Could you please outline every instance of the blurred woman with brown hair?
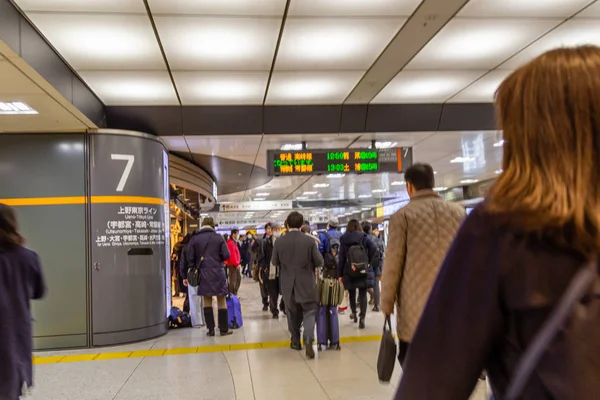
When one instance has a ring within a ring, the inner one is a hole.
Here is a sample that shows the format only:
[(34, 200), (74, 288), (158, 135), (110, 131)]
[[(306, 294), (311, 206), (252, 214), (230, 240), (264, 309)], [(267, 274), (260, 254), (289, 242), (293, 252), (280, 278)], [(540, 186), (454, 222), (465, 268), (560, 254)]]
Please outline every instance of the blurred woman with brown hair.
[(21, 395), (24, 386), (32, 387), (32, 319), (29, 303), (31, 299), (39, 299), (44, 295), (45, 289), (40, 263), (37, 254), (23, 247), (24, 239), (19, 233), (15, 214), (13, 209), (4, 204), (0, 204), (0, 398), (8, 400), (18, 400)]
[[(446, 257), (411, 345), (396, 399), (460, 400), (469, 398), (482, 370), (486, 369), (495, 395), (499, 400), (504, 398), (519, 361), (555, 308), (575, 275), (586, 262), (594, 259), (600, 250), (600, 48), (591, 46), (551, 50), (511, 74), (498, 88), (496, 102), (497, 113), (504, 138), (503, 172), (485, 201), (468, 216)], [(600, 321), (595, 318), (586, 322), (593, 330), (583, 335), (567, 328), (554, 338), (543, 354), (519, 399), (596, 399), (600, 393)], [(581, 356), (578, 350), (582, 345), (589, 350), (587, 356)]]

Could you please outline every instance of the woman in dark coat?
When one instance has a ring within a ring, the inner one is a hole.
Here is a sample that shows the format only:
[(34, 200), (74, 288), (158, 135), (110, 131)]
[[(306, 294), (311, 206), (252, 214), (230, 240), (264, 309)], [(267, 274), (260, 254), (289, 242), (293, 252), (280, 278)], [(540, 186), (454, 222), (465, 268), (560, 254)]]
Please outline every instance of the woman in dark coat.
[(16, 217), (13, 209), (0, 203), (0, 317), (0, 373), (0, 398), (8, 400), (18, 400), (21, 395), (25, 383), (28, 387), (32, 387), (32, 317), (30, 311), (30, 299), (40, 299), (45, 294), (45, 286), (39, 259), (36, 253), (23, 247), (24, 239), (18, 232)]
[(223, 237), (215, 232), (215, 224), (213, 218), (209, 217), (203, 219), (200, 231), (193, 235), (187, 249), (187, 267), (181, 271), (185, 279), (184, 283), (187, 287), (187, 271), (190, 267), (199, 266), (200, 270), (200, 281), (197, 292), (199, 296), (203, 296), (204, 313), (209, 336), (215, 336), (215, 322), (212, 304), (213, 296), (217, 296), (218, 310), (218, 319), (219, 329), (222, 336), (230, 334), (226, 297), (228, 293), (228, 284), (224, 264), (225, 260), (230, 259), (230, 253)]
[[(338, 274), (342, 279), (345, 289), (348, 290), (351, 310), (350, 318), (355, 322), (359, 321), (359, 328), (364, 329), (368, 303), (367, 296), (367, 290), (375, 285), (375, 276), (371, 264), (377, 254), (377, 248), (362, 230), (358, 220), (354, 219), (349, 221), (346, 233), (340, 237), (340, 248), (338, 270)], [(363, 277), (356, 278), (350, 277), (350, 269), (348, 257), (348, 250), (355, 245), (359, 245), (363, 247), (367, 254), (369, 265), (367, 269), (367, 274)], [(357, 318), (356, 311), (357, 313), (356, 294), (358, 289), (360, 308), (359, 320)]]

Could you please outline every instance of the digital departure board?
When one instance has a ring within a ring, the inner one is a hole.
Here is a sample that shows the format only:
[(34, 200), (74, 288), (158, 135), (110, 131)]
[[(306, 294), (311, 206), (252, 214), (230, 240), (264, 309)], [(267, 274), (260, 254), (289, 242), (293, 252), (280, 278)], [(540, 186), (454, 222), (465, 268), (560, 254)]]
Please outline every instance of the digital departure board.
[(304, 175), (315, 175), (341, 173), (350, 174), (396, 172), (402, 172), (412, 165), (412, 147), (402, 148), (368, 149), (316, 149), (292, 151), (267, 150), (267, 159), (268, 175), (273, 176)]

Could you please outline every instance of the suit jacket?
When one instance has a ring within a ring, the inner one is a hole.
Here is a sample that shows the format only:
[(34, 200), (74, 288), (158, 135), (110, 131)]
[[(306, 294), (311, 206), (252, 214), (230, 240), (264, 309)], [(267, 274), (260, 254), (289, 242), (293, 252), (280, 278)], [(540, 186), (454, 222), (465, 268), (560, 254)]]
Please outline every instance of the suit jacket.
[(291, 295), (294, 291), (295, 303), (302, 303), (317, 302), (318, 298), (315, 274), (315, 269), (323, 264), (323, 258), (314, 239), (297, 230), (291, 230), (287, 234), (277, 240), (275, 244), (273, 252), (272, 263), (280, 269), (280, 282), (283, 298), (286, 303), (291, 303)]
[(462, 206), (445, 201), (432, 190), (418, 191), (408, 205), (401, 209), (390, 218), (388, 246), (382, 274), (382, 286), (381, 309), (384, 313), (390, 314), (394, 313), (394, 304), (398, 307), (397, 320), (398, 337), (403, 341), (410, 342), (414, 333), (444, 258), (465, 216), (465, 211)]

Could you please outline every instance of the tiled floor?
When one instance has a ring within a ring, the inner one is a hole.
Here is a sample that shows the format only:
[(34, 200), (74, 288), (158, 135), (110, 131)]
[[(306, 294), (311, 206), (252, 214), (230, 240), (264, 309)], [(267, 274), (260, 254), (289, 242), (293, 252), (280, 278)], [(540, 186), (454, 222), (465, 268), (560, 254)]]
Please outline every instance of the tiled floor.
[[(391, 399), (400, 376), (400, 367), (396, 368), (393, 384), (384, 385), (377, 381), (376, 362), (379, 343), (367, 337), (380, 334), (384, 319), (378, 314), (368, 313), (366, 330), (360, 330), (345, 316), (340, 316), (341, 333), (343, 337), (361, 337), (370, 341), (345, 343), (341, 351), (330, 350), (318, 354), (316, 360), (306, 360), (303, 352), (296, 352), (286, 348), (276, 348), (132, 358), (40, 365), (35, 366), (35, 385), (31, 399), (37, 400), (168, 400), (172, 399), (263, 400)], [(120, 347), (37, 354), (38, 356), (127, 352), (139, 350), (184, 348), (225, 344), (276, 342), (289, 340), (285, 316), (277, 320), (270, 319), (270, 313), (262, 313), (257, 284), (249, 280), (245, 280), (240, 293), (244, 310), (244, 327), (228, 337), (207, 338), (204, 329), (187, 329), (177, 330), (155, 340)], [(483, 387), (478, 387), (473, 400), (485, 400)]]

